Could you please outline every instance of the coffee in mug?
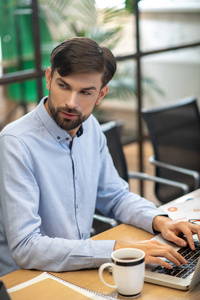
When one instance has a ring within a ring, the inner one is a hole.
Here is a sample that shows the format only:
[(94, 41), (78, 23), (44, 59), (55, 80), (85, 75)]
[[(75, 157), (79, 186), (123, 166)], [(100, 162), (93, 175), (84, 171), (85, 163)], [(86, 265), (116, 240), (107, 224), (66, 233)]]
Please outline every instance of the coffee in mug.
[[(112, 262), (103, 264), (99, 269), (99, 276), (103, 283), (112, 288), (116, 288), (119, 294), (125, 297), (135, 297), (140, 295), (144, 283), (145, 261), (145, 254), (142, 250), (134, 248), (122, 248), (112, 252), (111, 257)], [(103, 270), (108, 267), (112, 269), (112, 273), (115, 285), (111, 285), (106, 282), (103, 277)]]

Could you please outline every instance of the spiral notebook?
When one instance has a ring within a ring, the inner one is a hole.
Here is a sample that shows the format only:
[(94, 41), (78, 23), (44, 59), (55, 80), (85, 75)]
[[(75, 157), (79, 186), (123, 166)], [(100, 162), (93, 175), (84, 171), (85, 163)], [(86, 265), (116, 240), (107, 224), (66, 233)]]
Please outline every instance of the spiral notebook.
[(100, 300), (105, 299), (112, 300), (116, 298), (90, 290), (83, 288), (69, 282), (62, 280), (55, 276), (44, 271), (42, 274), (32, 279), (14, 287), (7, 290), (10, 296), (11, 300), (22, 300), (26, 299), (31, 300), (64, 300), (69, 299), (84, 300), (89, 299)]

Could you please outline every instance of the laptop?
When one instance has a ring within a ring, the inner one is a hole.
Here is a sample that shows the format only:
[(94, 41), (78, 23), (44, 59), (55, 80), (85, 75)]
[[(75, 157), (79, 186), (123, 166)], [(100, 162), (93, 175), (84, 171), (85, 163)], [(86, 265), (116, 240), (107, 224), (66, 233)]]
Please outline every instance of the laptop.
[(168, 241), (163, 238), (161, 234), (160, 234), (153, 238), (158, 241), (171, 246), (176, 250), (181, 253), (182, 257), (183, 255), (187, 261), (187, 265), (181, 265), (179, 268), (174, 265), (173, 269), (167, 269), (163, 267), (153, 264), (147, 264), (145, 271), (145, 282), (147, 282), (164, 286), (178, 289), (183, 290), (188, 290), (194, 287), (198, 283), (200, 282), (200, 259), (199, 261), (200, 253), (200, 247), (197, 235), (194, 235), (195, 251), (192, 251), (189, 246), (181, 248), (173, 243)]

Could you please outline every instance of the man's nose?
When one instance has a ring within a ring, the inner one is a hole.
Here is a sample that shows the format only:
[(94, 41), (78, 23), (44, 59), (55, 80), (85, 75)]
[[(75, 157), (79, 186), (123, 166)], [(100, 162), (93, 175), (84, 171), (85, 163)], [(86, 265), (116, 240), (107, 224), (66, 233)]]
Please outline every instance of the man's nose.
[(70, 108), (75, 108), (77, 106), (78, 96), (76, 92), (71, 91), (67, 96), (65, 102), (67, 107), (68, 106)]

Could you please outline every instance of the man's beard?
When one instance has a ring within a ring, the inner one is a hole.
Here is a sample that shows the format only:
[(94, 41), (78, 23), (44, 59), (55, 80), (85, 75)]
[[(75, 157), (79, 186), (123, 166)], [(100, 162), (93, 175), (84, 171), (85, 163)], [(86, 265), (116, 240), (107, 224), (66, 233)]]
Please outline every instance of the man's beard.
[[(53, 118), (59, 127), (64, 130), (69, 131), (74, 129), (78, 127), (88, 118), (90, 114), (88, 115), (81, 115), (83, 114), (75, 109), (71, 109), (67, 107), (61, 107), (55, 108), (51, 100), (50, 96), (49, 94), (48, 101), (48, 106), (51, 114)], [(77, 116), (76, 119), (73, 120), (62, 117), (62, 112), (74, 114)]]

